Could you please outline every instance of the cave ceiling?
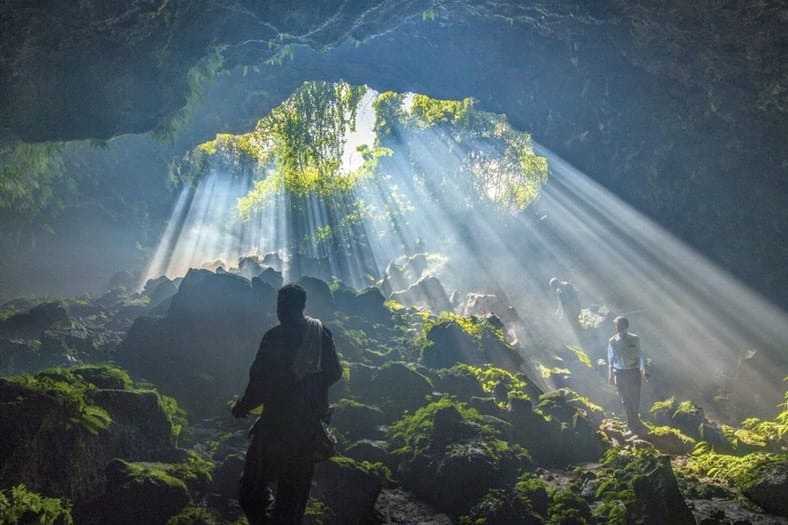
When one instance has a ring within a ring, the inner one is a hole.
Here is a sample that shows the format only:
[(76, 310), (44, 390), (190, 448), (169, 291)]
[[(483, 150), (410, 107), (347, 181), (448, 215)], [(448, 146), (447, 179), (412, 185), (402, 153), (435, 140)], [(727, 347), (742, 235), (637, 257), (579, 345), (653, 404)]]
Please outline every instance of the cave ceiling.
[(356, 1), (82, 0), (78, 2), (9, 0), (0, 4), (0, 141), (40, 142), (100, 139), (161, 129), (177, 117), (194, 93), (189, 79), (212, 57), (221, 74), (205, 86), (204, 104), (194, 112), (190, 128), (178, 138), (184, 149), (221, 131), (244, 131), (303, 81), (318, 78), (364, 83), (377, 90), (418, 91), (440, 98), (475, 97), (481, 109), (507, 114), (513, 125), (528, 132), (615, 193), (780, 303), (788, 296), (786, 224), (788, 109), (788, 8), (781, 0), (710, 2), (613, 0), (577, 2), (467, 1)]

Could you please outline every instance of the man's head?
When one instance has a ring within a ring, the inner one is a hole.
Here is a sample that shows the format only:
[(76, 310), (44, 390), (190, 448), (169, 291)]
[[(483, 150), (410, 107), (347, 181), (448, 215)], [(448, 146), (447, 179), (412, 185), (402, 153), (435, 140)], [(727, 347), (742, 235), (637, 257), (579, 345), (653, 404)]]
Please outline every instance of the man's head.
[(617, 331), (620, 335), (625, 335), (627, 332), (629, 326), (629, 322), (627, 318), (622, 316), (617, 316), (613, 321), (615, 327)]
[(277, 311), (277, 315), (281, 323), (282, 322), (292, 321), (302, 317), (306, 302), (306, 292), (303, 287), (297, 284), (287, 284), (278, 290)]

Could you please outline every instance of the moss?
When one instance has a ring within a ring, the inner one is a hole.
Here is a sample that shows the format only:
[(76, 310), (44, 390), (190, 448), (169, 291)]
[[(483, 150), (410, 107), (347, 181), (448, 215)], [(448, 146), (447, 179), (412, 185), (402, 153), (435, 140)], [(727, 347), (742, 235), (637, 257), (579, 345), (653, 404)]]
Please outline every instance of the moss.
[(153, 463), (133, 463), (118, 459), (112, 460), (122, 466), (124, 478), (133, 483), (138, 483), (151, 481), (157, 485), (181, 489), (186, 493), (187, 487), (185, 483), (176, 477), (167, 472), (167, 464)]
[(542, 394), (536, 407), (536, 411), (544, 415), (549, 415), (554, 407), (567, 405), (577, 410), (582, 414), (594, 420), (601, 420), (604, 414), (604, 410), (601, 406), (594, 403), (588, 398), (571, 389), (566, 388), (562, 388), (552, 392)]
[(111, 422), (111, 417), (107, 411), (93, 404), (90, 400), (89, 393), (97, 388), (93, 385), (84, 381), (71, 370), (67, 369), (50, 369), (31, 376), (17, 376), (11, 380), (26, 387), (53, 400), (61, 409), (54, 413), (54, 418), (50, 424), (67, 429), (78, 428), (95, 435), (108, 428)]
[(616, 447), (607, 450), (603, 456), (602, 463), (604, 468), (598, 473), (598, 482), (595, 494), (595, 499), (599, 500), (593, 511), (593, 515), (607, 523), (622, 525), (635, 522), (638, 518), (634, 506), (636, 502), (634, 486), (638, 479), (647, 476), (656, 469), (660, 467), (659, 453), (651, 448), (639, 449)]
[(479, 412), (463, 403), (459, 402), (448, 397), (444, 397), (425, 406), (420, 408), (413, 415), (406, 415), (392, 425), (389, 431), (392, 444), (396, 449), (395, 453), (399, 455), (414, 456), (424, 451), (430, 446), (433, 430), (433, 418), (437, 412), (452, 407), (462, 416), (463, 421), (477, 426), (479, 432), (483, 437), (494, 438), (499, 434), (492, 426), (485, 424), (485, 419)]
[(706, 442), (702, 442), (697, 445), (685, 464), (678, 470), (686, 475), (711, 478), (727, 485), (740, 489), (749, 485), (759, 476), (761, 469), (767, 465), (780, 461), (788, 461), (788, 454), (784, 453), (776, 454), (757, 452), (747, 454), (740, 456), (718, 453), (712, 450), (711, 446)]
[(696, 440), (684, 434), (678, 429), (668, 426), (648, 426), (649, 434), (654, 437), (657, 438), (669, 436), (674, 436), (683, 443), (691, 444), (695, 444)]
[(378, 462), (362, 461), (358, 461), (352, 458), (344, 456), (334, 456), (328, 460), (346, 468), (353, 468), (361, 471), (368, 475), (371, 475), (386, 483), (392, 483), (391, 470), (382, 463)]
[(116, 367), (107, 365), (85, 365), (71, 369), (71, 373), (84, 381), (93, 385), (98, 388), (127, 390), (133, 388), (133, 381), (126, 371)]
[(214, 509), (189, 505), (183, 509), (180, 513), (172, 517), (167, 521), (167, 525), (227, 525), (234, 524), (241, 525), (246, 520), (229, 521), (218, 511)]
[(461, 374), (468, 373), (472, 375), (479, 383), (483, 391), (494, 396), (499, 406), (503, 409), (512, 397), (516, 397), (526, 399), (531, 399), (527, 393), (528, 384), (524, 379), (506, 370), (497, 367), (487, 366), (480, 366), (478, 367), (465, 364), (458, 364), (450, 369), (452, 373)]
[(674, 396), (669, 398), (661, 401), (654, 402), (650, 408), (648, 413), (655, 413), (661, 411), (674, 411), (676, 402)]
[(561, 489), (552, 488), (549, 492), (551, 504), (548, 510), (548, 519), (546, 523), (552, 525), (578, 525), (592, 523), (592, 515), (591, 510), (588, 504), (582, 497), (569, 487)]
[(73, 525), (73, 520), (71, 514), (71, 504), (66, 499), (46, 497), (34, 492), (28, 491), (26, 487), (20, 484), (9, 489), (0, 491), (0, 523), (11, 525), (38, 523), (44, 525)]
[(156, 468), (177, 479), (184, 483), (192, 492), (204, 490), (210, 483), (213, 479), (214, 464), (193, 451), (188, 451), (186, 460), (176, 463), (149, 463), (152, 467)]

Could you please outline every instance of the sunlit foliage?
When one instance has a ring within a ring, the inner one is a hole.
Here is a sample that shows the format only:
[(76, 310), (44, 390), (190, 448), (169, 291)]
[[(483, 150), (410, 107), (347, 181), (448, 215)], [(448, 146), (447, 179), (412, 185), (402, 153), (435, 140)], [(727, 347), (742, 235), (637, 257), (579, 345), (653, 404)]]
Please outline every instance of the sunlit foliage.
[[(264, 210), (284, 205), (290, 251), (304, 252), (316, 249), (320, 255), (334, 258), (355, 246), (368, 247), (366, 223), (373, 223), (376, 233), (392, 232), (409, 223), (409, 215), (417, 208), (414, 195), (428, 197), (451, 212), (488, 205), (513, 211), (521, 210), (536, 197), (547, 175), (547, 160), (534, 154), (528, 134), (514, 131), (503, 116), (476, 111), (473, 100), (436, 100), (424, 95), (382, 93), (375, 98), (374, 143), (356, 146), (363, 163), (351, 169), (343, 163), (348, 134), (354, 130), (359, 104), (367, 89), (342, 82), (309, 81), (258, 122), (254, 131), (241, 135), (222, 134), (196, 148), (187, 158), (187, 172), (198, 178), (215, 169), (253, 178), (252, 188), (237, 202), (238, 216), (243, 221)], [(373, 205), (365, 196), (384, 193), (383, 201)], [(450, 197), (462, 193), (462, 198)]]
[[(380, 144), (408, 156), (416, 174), (422, 176), (433, 196), (440, 197), (440, 189), (447, 184), (457, 185), (468, 198), (467, 204), (473, 206), (487, 200), (505, 209), (515, 211), (524, 209), (537, 195), (547, 176), (547, 161), (533, 152), (530, 135), (513, 130), (504, 116), (477, 111), (471, 98), (460, 101), (438, 100), (416, 93), (409, 102), (406, 95), (387, 92), (381, 94), (375, 102), (376, 116), (375, 130), (379, 135)], [(429, 157), (437, 152), (448, 152), (446, 158), (440, 154), (441, 163), (437, 164)]]

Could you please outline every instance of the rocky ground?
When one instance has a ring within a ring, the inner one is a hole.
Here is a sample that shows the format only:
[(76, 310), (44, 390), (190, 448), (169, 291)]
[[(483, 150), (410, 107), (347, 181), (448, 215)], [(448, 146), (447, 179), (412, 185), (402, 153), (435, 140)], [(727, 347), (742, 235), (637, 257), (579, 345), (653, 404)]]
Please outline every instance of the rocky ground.
[[(788, 523), (788, 476), (785, 413), (773, 421), (751, 419), (738, 425), (724, 425), (706, 418), (703, 409), (690, 401), (669, 399), (653, 405), (646, 417), (650, 433), (641, 437), (624, 435), (622, 422), (581, 394), (567, 388), (547, 391), (527, 373), (523, 354), (505, 335), (505, 325), (497, 315), (430, 314), (413, 284), (399, 297), (410, 305), (389, 301), (377, 287), (358, 292), (314, 278), (301, 278), (310, 298), (310, 313), (323, 318), (333, 331), (346, 372), (331, 392), (339, 455), (318, 465), (306, 523), (476, 524), (541, 523)], [(250, 420), (234, 420), (227, 407), (242, 390), (261, 334), (274, 323), (275, 272), (265, 272), (274, 282), (220, 271), (193, 270), (181, 281), (157, 280), (139, 294), (117, 288), (98, 299), (7, 303), (0, 326), (0, 431), (0, 519), (27, 524), (22, 515), (53, 523), (125, 523), (214, 524), (244, 523), (235, 497)]]

